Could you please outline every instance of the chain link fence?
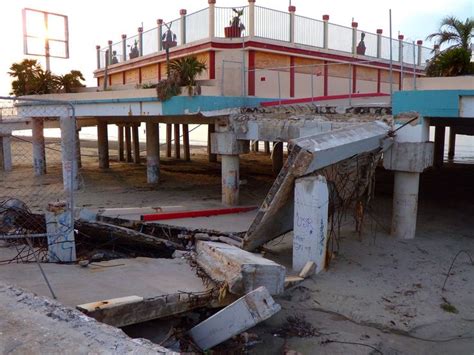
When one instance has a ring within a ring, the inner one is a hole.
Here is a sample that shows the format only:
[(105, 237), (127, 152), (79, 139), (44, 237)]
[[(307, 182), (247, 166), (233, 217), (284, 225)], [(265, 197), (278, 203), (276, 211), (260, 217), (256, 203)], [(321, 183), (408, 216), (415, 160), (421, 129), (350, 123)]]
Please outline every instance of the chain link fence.
[(77, 186), (76, 127), (74, 107), (66, 102), (30, 99), (0, 97), (0, 240), (15, 245), (18, 254), (5, 262), (34, 261), (71, 261), (75, 260), (73, 205), (73, 194)]

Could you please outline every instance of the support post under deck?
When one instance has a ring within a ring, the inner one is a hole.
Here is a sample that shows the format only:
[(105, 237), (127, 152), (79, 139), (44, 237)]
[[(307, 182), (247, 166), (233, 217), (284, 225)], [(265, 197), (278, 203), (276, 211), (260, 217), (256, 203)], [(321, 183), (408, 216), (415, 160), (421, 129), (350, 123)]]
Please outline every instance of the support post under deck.
[(46, 162), (45, 151), (44, 128), (44, 122), (43, 118), (33, 118), (32, 123), (32, 138), (33, 160), (35, 176), (40, 176), (46, 174)]
[(98, 146), (99, 164), (99, 168), (104, 169), (109, 168), (109, 155), (107, 122), (103, 121), (99, 121), (97, 126), (98, 134)]
[(155, 123), (150, 122), (146, 122), (146, 136), (147, 170), (147, 182), (150, 184), (155, 184), (159, 182), (160, 172), (160, 167), (159, 144), (159, 125)]

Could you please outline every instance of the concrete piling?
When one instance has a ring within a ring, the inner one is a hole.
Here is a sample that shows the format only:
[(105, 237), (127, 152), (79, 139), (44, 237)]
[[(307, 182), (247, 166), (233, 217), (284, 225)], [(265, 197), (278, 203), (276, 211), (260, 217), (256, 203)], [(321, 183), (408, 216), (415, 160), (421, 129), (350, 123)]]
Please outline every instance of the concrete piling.
[(117, 125), (118, 133), (118, 160), (121, 161), (125, 161), (124, 148), (124, 126), (122, 125)]
[(33, 118), (32, 123), (32, 141), (33, 157), (33, 161), (35, 176), (40, 176), (46, 174), (46, 162), (45, 151), (44, 128), (44, 120), (41, 118)]
[(109, 158), (108, 135), (108, 131), (107, 122), (103, 121), (99, 121), (97, 126), (98, 142), (99, 167), (99, 168), (104, 169), (109, 168)]
[(81, 145), (79, 133), (81, 129), (82, 128), (76, 128), (75, 131), (75, 139), (76, 149), (75, 153), (76, 155), (77, 165), (79, 169), (82, 168), (81, 149)]
[(239, 164), (240, 162), (239, 155), (222, 155), (221, 157), (222, 165), (221, 163), (222, 171), (222, 203), (226, 205), (238, 205), (239, 201)]
[(166, 124), (166, 157), (171, 158), (172, 154), (172, 125), (170, 124)]
[(454, 127), (452, 125), (450, 128), (449, 143), (448, 156), (448, 160), (453, 160), (455, 155), (456, 136), (456, 132)]
[(265, 141), (264, 144), (264, 152), (266, 155), (270, 155), (270, 143), (269, 141)]
[(132, 152), (131, 133), (131, 129), (130, 125), (126, 125), (124, 126), (125, 132), (125, 143), (126, 157), (126, 161), (127, 163), (131, 163), (132, 161)]
[(146, 122), (146, 138), (147, 178), (147, 182), (150, 184), (155, 184), (159, 182), (160, 172), (160, 167), (159, 144), (159, 125), (155, 123), (150, 122)]
[(175, 159), (180, 159), (180, 125), (178, 124), (174, 124), (174, 154)]
[(190, 152), (189, 133), (189, 128), (188, 124), (183, 124), (183, 141), (184, 155), (184, 159), (185, 161), (189, 161), (191, 160), (190, 156)]
[(433, 164), (435, 168), (441, 168), (443, 164), (444, 157), (445, 135), (445, 126), (436, 126), (435, 129), (435, 136), (434, 157), (434, 164)]
[(213, 154), (212, 152), (211, 145), (211, 134), (215, 132), (215, 125), (213, 124), (209, 124), (208, 127), (208, 144), (207, 148), (208, 154), (208, 161), (211, 162), (217, 162), (217, 154)]
[(396, 171), (394, 181), (393, 209), (391, 233), (394, 237), (402, 239), (411, 239), (415, 238), (417, 215), (418, 196), (419, 184), (419, 173)]
[(62, 163), (63, 179), (64, 191), (74, 191), (78, 189), (78, 163), (76, 150), (77, 146), (75, 142), (76, 128), (76, 124), (74, 119), (70, 117), (60, 117), (61, 143), (61, 153)]
[(134, 124), (136, 125), (132, 125), (132, 130), (133, 150), (133, 160), (135, 164), (140, 164), (140, 152), (139, 133), (139, 124)]
[(279, 173), (283, 166), (283, 159), (284, 161), (283, 152), (283, 142), (274, 142), (272, 156), (271, 154), (272, 162), (272, 167), (273, 173), (277, 175)]
[(12, 170), (12, 165), (11, 144), (11, 136), (9, 135), (0, 135), (0, 169), (7, 172)]

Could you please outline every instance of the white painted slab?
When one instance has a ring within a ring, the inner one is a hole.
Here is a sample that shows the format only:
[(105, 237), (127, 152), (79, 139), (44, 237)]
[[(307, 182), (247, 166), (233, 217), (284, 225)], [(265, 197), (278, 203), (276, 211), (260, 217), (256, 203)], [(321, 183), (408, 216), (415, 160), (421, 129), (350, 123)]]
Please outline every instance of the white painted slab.
[(312, 176), (295, 180), (295, 187), (294, 229), (293, 246), (293, 269), (299, 273), (308, 261), (313, 261), (316, 265), (316, 274), (325, 269), (325, 265), (328, 233), (328, 189), (326, 179), (322, 176)]

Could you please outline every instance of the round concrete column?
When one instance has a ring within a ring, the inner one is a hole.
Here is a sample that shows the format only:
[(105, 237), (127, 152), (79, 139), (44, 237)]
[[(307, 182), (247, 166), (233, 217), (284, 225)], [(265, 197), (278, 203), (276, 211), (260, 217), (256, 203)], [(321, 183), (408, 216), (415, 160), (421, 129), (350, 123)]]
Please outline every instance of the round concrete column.
[(239, 201), (239, 155), (221, 155), (222, 181), (222, 203), (228, 205), (238, 205)]
[(158, 124), (150, 122), (146, 122), (146, 144), (147, 176), (147, 182), (150, 184), (155, 184), (159, 182), (160, 171), (159, 140), (159, 130)]
[(420, 174), (416, 173), (395, 171), (393, 203), (393, 210), (391, 234), (395, 237), (401, 239), (412, 239), (415, 237), (417, 216), (419, 181)]
[(101, 121), (103, 122), (98, 122), (97, 130), (98, 140), (99, 169), (100, 168), (104, 169), (109, 168), (109, 158), (108, 135), (108, 131), (107, 122)]
[(35, 176), (38, 176), (46, 174), (46, 164), (45, 151), (44, 128), (44, 120), (41, 118), (34, 118), (32, 121), (32, 140), (33, 160)]

